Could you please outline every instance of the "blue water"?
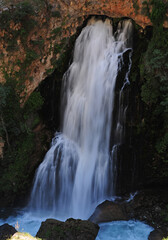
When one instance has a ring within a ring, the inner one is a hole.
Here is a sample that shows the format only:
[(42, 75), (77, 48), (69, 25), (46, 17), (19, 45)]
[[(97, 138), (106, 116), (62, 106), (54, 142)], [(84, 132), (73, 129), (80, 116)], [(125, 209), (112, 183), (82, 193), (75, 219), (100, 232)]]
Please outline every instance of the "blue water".
[(150, 233), (153, 229), (153, 228), (143, 222), (130, 220), (131, 221), (117, 221), (106, 223), (99, 224), (100, 228), (98, 235), (96, 239), (97, 240), (147, 240)]
[[(131, 220), (129, 221), (117, 221), (99, 224), (100, 228), (98, 235), (96, 239), (97, 240), (147, 240), (148, 238), (149, 233), (153, 230), (153, 228), (143, 222)], [(48, 218), (54, 218), (54, 216), (50, 215), (46, 212), (47, 213), (36, 214), (33, 212), (31, 213), (24, 210), (18, 210), (11, 216), (6, 219), (0, 219), (0, 225), (7, 223), (13, 226), (14, 228), (17, 224), (19, 227), (18, 231), (23, 232), (27, 232), (31, 234), (33, 236), (35, 236), (40, 227), (42, 221), (44, 221)], [(1, 218), (4, 214), (2, 209), (0, 213)], [(61, 220), (66, 220), (64, 219), (58, 219)]]
[[(52, 216), (48, 216), (44, 215), (44, 217), (41, 215), (37, 215), (34, 213), (27, 212), (24, 210), (17, 210), (14, 214), (9, 217), (5, 219), (0, 219), (0, 225), (3, 225), (4, 223), (8, 223), (8, 224), (13, 226), (14, 228), (17, 224), (19, 227), (19, 229), (16, 229), (20, 232), (27, 232), (31, 234), (33, 236), (35, 236), (40, 227), (42, 221), (44, 221), (48, 218), (52, 218)], [(3, 215), (2, 211), (1, 210), (1, 215)]]

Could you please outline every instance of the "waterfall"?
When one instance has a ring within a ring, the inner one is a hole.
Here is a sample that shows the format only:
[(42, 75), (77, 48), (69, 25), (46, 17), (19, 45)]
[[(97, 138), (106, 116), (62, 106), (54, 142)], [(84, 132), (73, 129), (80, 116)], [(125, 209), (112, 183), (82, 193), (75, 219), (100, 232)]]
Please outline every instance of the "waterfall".
[[(123, 54), (130, 49), (130, 39), (132, 28), (132, 24), (130, 20), (124, 20), (118, 24), (118, 29), (114, 34), (111, 21), (107, 19), (104, 21), (92, 18), (77, 39), (75, 44), (73, 62), (64, 76), (62, 90), (62, 131), (56, 134), (52, 141), (51, 147), (37, 170), (31, 195), (30, 204), (31, 209), (40, 211), (44, 210), (50, 211), (57, 216), (80, 218), (84, 219), (88, 218), (98, 203), (114, 194), (114, 183), (113, 185), (114, 166), (110, 146), (111, 131), (113, 123), (113, 113), (115, 97), (115, 89), (118, 72), (123, 64)], [(121, 128), (115, 131), (115, 136), (118, 130), (117, 141), (121, 141), (122, 137), (122, 123), (119, 123)], [(129, 69), (122, 84), (121, 92), (129, 81), (128, 79)], [(119, 111), (121, 115), (123, 111)]]

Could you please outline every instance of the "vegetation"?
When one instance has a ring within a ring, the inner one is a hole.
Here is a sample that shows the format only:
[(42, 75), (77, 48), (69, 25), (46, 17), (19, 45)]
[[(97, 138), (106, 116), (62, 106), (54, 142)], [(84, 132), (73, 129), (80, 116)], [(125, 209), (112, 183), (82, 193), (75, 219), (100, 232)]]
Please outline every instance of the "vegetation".
[[(2, 4), (7, 5), (8, 9), (3, 11), (0, 15), (0, 29), (4, 34), (1, 40), (5, 48), (10, 56), (15, 52), (20, 50), (20, 48), (24, 48), (25, 55), (15, 62), (9, 61), (7, 65), (0, 65), (2, 71), (3, 71), (6, 82), (5, 84), (0, 83), (0, 139), (5, 142), (4, 155), (2, 159), (0, 159), (0, 196), (6, 199), (6, 203), (12, 202), (18, 194), (25, 194), (30, 183), (30, 174), (29, 167), (32, 157), (36, 151), (36, 146), (34, 128), (40, 123), (40, 116), (38, 112), (43, 104), (43, 100), (39, 92), (36, 91), (32, 93), (28, 100), (22, 108), (19, 103), (24, 102), (24, 97), (19, 97), (24, 94), (26, 78), (33, 82), (33, 77), (31, 76), (29, 67), (35, 59), (40, 59), (44, 45), (44, 40), (41, 35), (32, 40), (28, 39), (30, 32), (33, 31), (37, 24), (36, 17), (41, 9), (45, 7), (47, 11), (45, 13), (53, 17), (57, 18), (61, 17), (60, 12), (56, 11), (51, 13), (51, 7), (48, 2), (48, 0), (11, 0), (3, 0)], [(57, 66), (60, 72), (63, 67), (63, 61), (66, 57), (64, 52), (67, 44), (67, 39), (63, 39), (59, 44), (55, 44), (54, 49), (49, 50), (55, 52), (52, 61), (53, 65), (51, 69), (47, 70), (47, 74), (51, 74)], [(61, 34), (61, 27), (60, 27), (53, 30), (51, 38), (46, 40), (54, 41), (57, 36)], [(57, 54), (61, 54), (61, 59), (55, 60)], [(3, 63), (4, 54), (0, 54)], [(18, 42), (22, 42), (19, 45)]]
[(33, 4), (33, 7), (37, 10), (44, 7), (47, 7), (49, 4), (48, 0), (28, 0), (30, 1), (26, 0), (1, 0), (0, 4), (3, 6), (8, 6), (12, 7), (16, 5), (26, 1), (30, 3), (32, 6)]
[[(0, 84), (0, 135), (5, 141), (5, 150), (3, 159), (0, 160), (0, 195), (10, 199), (10, 196), (26, 191), (28, 184), (29, 173), (25, 170), (28, 168), (31, 156), (35, 150), (35, 136), (33, 130), (40, 121), (38, 111), (44, 102), (38, 91), (33, 93), (22, 109), (20, 106), (20, 93), (23, 89), (25, 80), (25, 72), (29, 76), (28, 68), (33, 61), (40, 58), (41, 50), (44, 46), (44, 39), (39, 38), (30, 41), (27, 46), (27, 37), (37, 24), (36, 17), (41, 8), (52, 9), (47, 0), (30, 0), (25, 1), (21, 0), (17, 2), (15, 7), (11, 6), (16, 3), (14, 0), (4, 0), (5, 3), (10, 3), (10, 7), (8, 11), (3, 11), (0, 15), (0, 29), (4, 31), (4, 42), (8, 43), (7, 50), (9, 52), (18, 50), (17, 40), (20, 39), (25, 50), (25, 58), (22, 62), (19, 59), (16, 64), (20, 69), (16, 72), (12, 71), (11, 76), (4, 71), (6, 82), (5, 84)], [(159, 176), (168, 176), (168, 81), (167, 77), (168, 71), (168, 65), (167, 61), (168, 57), (168, 32), (163, 27), (163, 23), (166, 17), (166, 11), (168, 4), (166, 1), (158, 0), (150, 0), (143, 3), (146, 14), (149, 16), (153, 24), (153, 35), (149, 42), (147, 47), (147, 40), (143, 38), (138, 47), (139, 55), (142, 51), (140, 50), (145, 48), (140, 65), (141, 91), (141, 97), (144, 104), (144, 116), (143, 123), (138, 126), (138, 130), (145, 134), (145, 138), (146, 144), (151, 155), (150, 158), (152, 167), (157, 170)], [(51, 60), (52, 68), (46, 70), (46, 74), (51, 74), (57, 67), (57, 71), (62, 73), (69, 59), (70, 53), (76, 37), (74, 34), (71, 39), (67, 38), (62, 39), (59, 43), (55, 42), (54, 46), (50, 49), (54, 54)], [(62, 34), (62, 27), (56, 27), (51, 33), (50, 41), (54, 41), (56, 37)], [(139, 64), (138, 60), (134, 59), (133, 65), (135, 74), (131, 77), (136, 81)], [(50, 17), (60, 18), (61, 15), (59, 11), (50, 12)], [(138, 0), (133, 0), (133, 5), (136, 11), (139, 11)], [(9, 27), (12, 22), (19, 27), (15, 30)], [(0, 59), (4, 57), (0, 52)], [(30, 76), (29, 80), (34, 81)], [(61, 57), (56, 58), (57, 54)], [(86, 5), (91, 3), (86, 2)]]
[(133, 6), (135, 10), (136, 14), (137, 14), (139, 9), (138, 0), (132, 0), (133, 2)]
[[(141, 68), (141, 79), (143, 82), (141, 95), (143, 100), (145, 104), (145, 122), (144, 126), (146, 134), (149, 150), (152, 154), (153, 163), (153, 167), (157, 168), (157, 164), (160, 164), (161, 172), (158, 174), (164, 175), (168, 175), (168, 80), (167, 82), (168, 65), (167, 61), (168, 57), (168, 51), (167, 53), (168, 45), (168, 31), (162, 27), (166, 16), (167, 3), (161, 0), (152, 0), (148, 3), (144, 2), (146, 6), (148, 15), (153, 23), (153, 35), (148, 45), (148, 48), (146, 52), (143, 57), (140, 68)], [(153, 5), (152, 6), (152, 12), (149, 11), (149, 4)]]
[[(31, 30), (35, 27), (37, 23), (34, 17), (36, 16), (36, 12), (34, 7), (30, 2), (26, 1), (22, 1), (22, 2), (17, 3), (15, 7), (12, 7), (7, 10), (3, 11), (0, 15), (0, 29), (5, 31), (5, 33), (3, 37), (2, 38), (3, 41), (8, 44), (7, 49), (8, 52), (12, 51), (16, 51), (20, 49), (17, 43), (17, 41), (19, 38), (24, 46), (26, 41), (26, 40)], [(16, 27), (11, 27), (12, 22), (15, 26)]]
[(8, 77), (5, 84), (0, 84), (0, 135), (5, 141), (4, 157), (0, 159), (0, 196), (6, 196), (6, 201), (13, 200), (15, 195), (19, 192), (23, 194), (28, 184), (29, 174), (28, 169), (28, 165), (30, 161), (30, 157), (35, 149), (35, 138), (33, 130), (35, 126), (36, 127), (40, 120), (39, 115), (37, 112), (41, 107), (43, 103), (42, 97), (40, 96), (39, 92), (33, 92), (29, 99), (23, 108), (21, 108), (20, 103), (20, 97), (17, 91), (17, 82), (9, 76)]
[(35, 10), (30, 2), (26, 1), (23, 1), (17, 4), (16, 4), (15, 8), (11, 8), (8, 10), (2, 12), (0, 16), (0, 28), (3, 29), (8, 29), (9, 27), (10, 22), (13, 21), (15, 23), (21, 23), (24, 27), (25, 28), (29, 27), (29, 25), (33, 25), (32, 24), (31, 20), (30, 22), (28, 25), (27, 16), (30, 20), (30, 17), (35, 15)]
[[(28, 75), (30, 71), (29, 67), (35, 59), (43, 60), (39, 58), (41, 58), (44, 47), (44, 39), (40, 36), (33, 40), (27, 39), (31, 31), (37, 36), (37, 32), (33, 31), (37, 24), (37, 17), (40, 10), (46, 8), (45, 15), (46, 13), (46, 20), (49, 17), (54, 17), (59, 18), (61, 16), (59, 11), (51, 11), (51, 7), (48, 0), (29, 0), (31, 1), (23, 0), (17, 0), (15, 1), (5, 0), (1, 2), (9, 8), (3, 11), (0, 15), (0, 29), (4, 31), (4, 34), (1, 40), (9, 55), (11, 56), (12, 51), (22, 51), (22, 47), (26, 53), (21, 60), (19, 59), (15, 62), (9, 62), (8, 66), (0, 66), (8, 69), (8, 73), (10, 68), (13, 76), (19, 83), (17, 88), (20, 88), (19, 91), (24, 91), (24, 83), (26, 78), (25, 74), (27, 75), (30, 81), (33, 81), (33, 77)], [(62, 40), (60, 44), (55, 44), (54, 49), (51, 47), (48, 54), (50, 54), (53, 49), (54, 52), (53, 60), (55, 58), (57, 53), (62, 54), (64, 51), (65, 45)], [(62, 31), (61, 26), (52, 31), (51, 36), (50, 41), (54, 40)], [(47, 70), (46, 69), (47, 73), (52, 73), (54, 69), (55, 65), (51, 69)], [(4, 55), (0, 53), (0, 58), (3, 59)], [(19, 67), (15, 68), (16, 64)], [(18, 70), (13, 71), (14, 68)], [(59, 10), (59, 4), (57, 9)], [(45, 65), (45, 60), (43, 62)]]

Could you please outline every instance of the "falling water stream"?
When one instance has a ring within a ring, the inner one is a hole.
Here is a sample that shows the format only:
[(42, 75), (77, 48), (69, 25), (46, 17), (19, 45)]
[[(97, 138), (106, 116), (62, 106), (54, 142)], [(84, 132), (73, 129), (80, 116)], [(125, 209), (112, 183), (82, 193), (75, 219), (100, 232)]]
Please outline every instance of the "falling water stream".
[[(119, 23), (117, 31), (113, 34), (112, 24), (108, 18), (104, 21), (91, 19), (88, 24), (82, 31), (76, 42), (74, 52), (73, 62), (64, 76), (63, 87), (62, 102), (63, 120), (62, 133), (57, 133), (53, 140), (52, 145), (43, 162), (39, 167), (37, 171), (31, 196), (30, 207), (34, 209), (47, 210), (45, 209), (54, 211), (56, 215), (61, 213), (68, 217), (80, 218), (84, 219), (88, 218), (98, 203), (106, 199), (114, 194), (113, 183), (108, 179), (113, 179), (112, 170), (113, 166), (110, 151), (110, 139), (113, 116), (113, 110), (115, 95), (115, 87), (119, 68), (123, 61), (122, 57), (125, 52), (130, 49), (129, 40), (131, 36), (132, 24), (130, 19)], [(122, 139), (122, 124), (120, 115), (117, 127), (116, 139)], [(128, 81), (127, 74), (122, 89)], [(125, 111), (118, 111), (121, 116)]]
[[(39, 212), (41, 217), (45, 211), (47, 216), (52, 215), (60, 219), (65, 219), (69, 217), (87, 219), (92, 213), (97, 205), (104, 200), (109, 198), (115, 195), (115, 165), (116, 149), (122, 142), (124, 135), (124, 126), (127, 106), (123, 105), (122, 96), (125, 87), (129, 82), (128, 77), (131, 66), (131, 45), (132, 25), (131, 20), (124, 20), (119, 23), (117, 29), (114, 34), (111, 22), (108, 18), (104, 21), (92, 18), (77, 39), (75, 44), (73, 61), (68, 70), (64, 76), (62, 90), (62, 102), (61, 106), (62, 126), (61, 132), (55, 134), (51, 146), (44, 159), (37, 170), (29, 203), (29, 213), (33, 212), (34, 215)], [(129, 66), (120, 90), (119, 97), (119, 107), (116, 128), (112, 131), (113, 126), (116, 82), (118, 73), (121, 69), (124, 63), (123, 56), (128, 50), (129, 54)], [(110, 146), (110, 142), (113, 142), (113, 146)], [(114, 133), (111, 137), (112, 132)]]

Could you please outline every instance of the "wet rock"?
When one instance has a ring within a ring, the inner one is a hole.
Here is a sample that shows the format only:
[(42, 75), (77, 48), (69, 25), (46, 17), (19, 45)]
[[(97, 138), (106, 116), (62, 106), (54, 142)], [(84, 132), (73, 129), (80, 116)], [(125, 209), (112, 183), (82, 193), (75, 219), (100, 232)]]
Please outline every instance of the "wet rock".
[(6, 224), (4, 224), (0, 226), (0, 240), (5, 240), (10, 237), (15, 233), (17, 232), (13, 226)]
[(134, 219), (145, 222), (151, 226), (155, 229), (160, 229), (164, 236), (168, 236), (167, 217), (168, 193), (167, 189), (147, 189), (149, 190), (144, 190), (140, 192), (135, 196), (133, 200), (129, 201), (125, 198), (119, 200), (114, 202), (106, 201), (98, 206), (93, 214), (89, 219), (91, 221), (95, 223), (112, 221), (119, 220), (125, 220)]
[(167, 207), (166, 207), (168, 203), (168, 194), (167, 189), (150, 189), (139, 192), (134, 198), (131, 202), (125, 204), (125, 208), (128, 216), (129, 218), (133, 218), (142, 221), (144, 221), (156, 229), (162, 229), (165, 236), (168, 233), (166, 228), (167, 226), (166, 218), (167, 216)]
[(148, 240), (162, 240), (163, 238), (163, 232), (162, 234), (161, 230), (155, 230), (151, 232), (148, 238)]
[(85, 239), (93, 240), (95, 239), (97, 235), (99, 230), (99, 226), (98, 225), (91, 222), (78, 219), (73, 219), (71, 218), (63, 222), (53, 219), (47, 219), (44, 223), (43, 221), (38, 232), (36, 236), (43, 239), (48, 240), (53, 240), (57, 239), (66, 240), (87, 240)]
[(123, 204), (118, 204), (113, 202), (107, 201), (106, 201), (99, 205), (98, 205), (95, 211), (91, 217), (90, 216), (89, 220), (95, 223), (106, 222), (120, 220), (126, 220), (128, 219), (125, 211), (124, 206)]

